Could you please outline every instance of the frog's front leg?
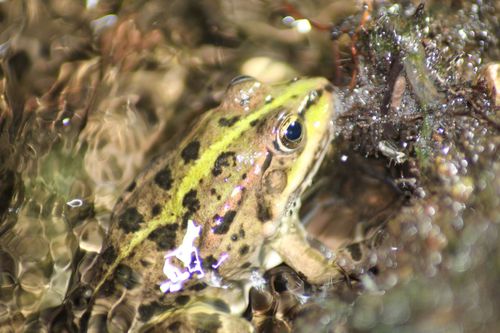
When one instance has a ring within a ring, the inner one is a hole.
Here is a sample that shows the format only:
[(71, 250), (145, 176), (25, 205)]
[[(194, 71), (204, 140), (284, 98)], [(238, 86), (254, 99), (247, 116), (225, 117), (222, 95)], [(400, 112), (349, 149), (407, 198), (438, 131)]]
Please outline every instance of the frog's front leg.
[[(318, 250), (312, 247), (308, 242), (306, 238), (306, 233), (299, 221), (297, 214), (293, 214), (283, 218), (276, 234), (269, 241), (267, 245), (270, 249), (275, 251), (280, 257), (282, 261), (288, 265), (297, 272), (306, 277), (307, 281), (313, 284), (322, 284), (341, 279), (342, 275), (333, 258), (328, 258)], [(268, 255), (272, 257), (272, 253), (268, 252)]]

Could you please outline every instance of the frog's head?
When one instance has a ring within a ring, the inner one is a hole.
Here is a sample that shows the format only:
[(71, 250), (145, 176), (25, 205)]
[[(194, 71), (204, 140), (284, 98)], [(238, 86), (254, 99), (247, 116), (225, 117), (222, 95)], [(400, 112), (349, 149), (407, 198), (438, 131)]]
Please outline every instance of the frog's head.
[(253, 191), (256, 195), (258, 217), (261, 222), (278, 220), (310, 183), (322, 160), (333, 134), (333, 119), (340, 103), (332, 85), (324, 78), (295, 79), (287, 83), (267, 86), (247, 76), (233, 80), (222, 108), (226, 110), (239, 110), (240, 125), (245, 122), (249, 128), (243, 132), (239, 152), (247, 151), (247, 157), (253, 153), (252, 160), (255, 164), (252, 174), (261, 173), (254, 177)]
[(267, 85), (248, 77), (240, 77), (232, 81), (220, 106), (208, 112), (198, 120), (180, 147), (181, 154), (176, 165), (176, 173), (181, 181), (176, 188), (176, 198), (164, 211), (173, 213), (182, 218), (187, 217), (204, 225), (200, 241), (201, 257), (228, 258), (219, 272), (229, 274), (240, 272), (240, 264), (247, 268), (250, 262), (243, 262), (255, 254), (263, 236), (273, 235), (276, 226), (309, 184), (325, 154), (333, 132), (333, 118), (339, 103), (333, 88), (325, 78), (315, 78), (294, 80), (283, 84)]

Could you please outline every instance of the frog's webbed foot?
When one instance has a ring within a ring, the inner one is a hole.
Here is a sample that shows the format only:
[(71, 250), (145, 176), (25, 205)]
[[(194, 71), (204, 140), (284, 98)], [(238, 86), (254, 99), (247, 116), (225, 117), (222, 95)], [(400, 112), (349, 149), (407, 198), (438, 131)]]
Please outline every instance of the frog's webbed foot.
[(310, 284), (319, 284), (332, 283), (343, 279), (344, 275), (340, 267), (338, 267), (333, 257), (328, 259), (321, 251), (312, 247), (307, 241), (304, 230), (295, 216), (290, 216), (284, 221), (278, 233), (269, 243), (270, 248), (279, 254), (281, 258), (284, 262), (298, 273), (304, 276)]
[(235, 332), (242, 333), (250, 333), (255, 331), (250, 322), (239, 316), (231, 314), (223, 309), (220, 309), (213, 305), (203, 302), (193, 302), (182, 308), (171, 309), (164, 312), (140, 329), (140, 332), (171, 332), (190, 333), (199, 332), (230, 333)]

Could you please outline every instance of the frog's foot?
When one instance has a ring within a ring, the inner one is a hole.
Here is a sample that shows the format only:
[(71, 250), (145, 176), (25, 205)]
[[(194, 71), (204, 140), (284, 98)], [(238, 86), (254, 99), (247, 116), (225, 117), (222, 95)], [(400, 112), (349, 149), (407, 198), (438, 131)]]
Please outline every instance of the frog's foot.
[(236, 332), (241, 333), (249, 333), (254, 332), (254, 328), (250, 322), (239, 316), (231, 314), (223, 309), (215, 308), (213, 305), (202, 302), (194, 302), (184, 307), (168, 310), (164, 312), (140, 329), (141, 332), (168, 332), (191, 333), (197, 332), (230, 333)]
[(288, 227), (283, 233), (283, 231), (273, 239), (269, 243), (270, 248), (278, 254), (284, 262), (298, 273), (306, 278), (309, 283), (316, 284), (334, 283), (343, 280), (345, 275), (342, 270), (337, 264), (333, 255), (329, 258), (319, 250), (311, 246), (305, 237), (305, 233), (300, 225), (295, 221), (288, 221)]

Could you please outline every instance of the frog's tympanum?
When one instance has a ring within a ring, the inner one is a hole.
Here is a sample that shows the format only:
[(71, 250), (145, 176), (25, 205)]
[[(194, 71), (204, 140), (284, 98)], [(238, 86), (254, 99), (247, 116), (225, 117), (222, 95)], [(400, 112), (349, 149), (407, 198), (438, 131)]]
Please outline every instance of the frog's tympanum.
[(325, 283), (340, 276), (334, 262), (309, 246), (297, 217), (301, 194), (310, 183), (324, 156), (333, 134), (333, 118), (339, 103), (333, 88), (324, 78), (298, 79), (284, 84), (266, 85), (248, 77), (238, 77), (231, 83), (220, 106), (205, 113), (183, 139), (176, 150), (155, 160), (129, 187), (115, 208), (109, 233), (98, 261), (98, 267), (89, 286), (93, 293), (86, 313), (81, 321), (82, 329), (91, 332), (161, 331), (190, 332), (253, 332), (253, 327), (241, 315), (248, 305), (248, 291), (258, 273), (284, 262), (311, 283)]

